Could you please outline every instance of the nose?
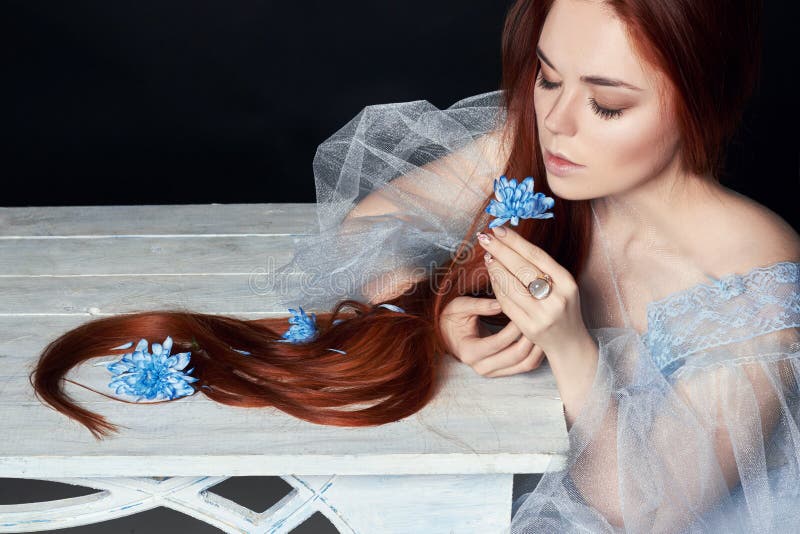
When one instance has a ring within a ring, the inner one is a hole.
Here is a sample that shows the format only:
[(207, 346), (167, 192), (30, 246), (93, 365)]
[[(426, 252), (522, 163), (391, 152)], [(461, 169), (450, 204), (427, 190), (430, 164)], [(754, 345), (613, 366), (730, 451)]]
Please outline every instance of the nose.
[(543, 122), (545, 127), (554, 135), (558, 135), (571, 136), (575, 134), (577, 127), (577, 109), (576, 94), (572, 94), (565, 90), (563, 90), (552, 100), (552, 104), (548, 103), (551, 107), (547, 111)]

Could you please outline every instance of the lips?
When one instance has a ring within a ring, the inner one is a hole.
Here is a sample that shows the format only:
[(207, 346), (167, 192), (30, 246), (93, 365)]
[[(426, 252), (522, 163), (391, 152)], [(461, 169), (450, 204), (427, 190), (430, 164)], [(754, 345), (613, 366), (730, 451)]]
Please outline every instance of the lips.
[(573, 162), (566, 158), (566, 156), (560, 153), (551, 153), (549, 150), (545, 149), (545, 158), (544, 165), (549, 174), (561, 177), (566, 177), (574, 174), (579, 173), (585, 169), (585, 166)]
[(552, 152), (545, 148), (546, 153), (546, 157), (553, 158), (556, 163), (560, 163), (566, 165), (574, 165), (579, 166), (581, 165), (572, 161), (563, 154), (559, 152)]

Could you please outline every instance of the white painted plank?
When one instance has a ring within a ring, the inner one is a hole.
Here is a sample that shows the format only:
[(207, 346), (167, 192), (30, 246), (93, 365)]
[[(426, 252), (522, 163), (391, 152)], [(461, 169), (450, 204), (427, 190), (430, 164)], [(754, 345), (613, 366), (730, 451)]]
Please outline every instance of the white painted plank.
[(115, 206), (4, 207), (0, 207), (0, 239), (35, 236), (129, 235), (194, 235), (198, 234), (263, 235), (313, 233), (317, 228), (314, 203), (262, 203), (258, 204), (211, 204)]
[[(74, 276), (132, 274), (137, 276), (157, 274), (248, 274), (252, 272), (265, 272), (288, 262), (292, 257), (294, 235), (267, 236), (228, 236), (224, 237), (197, 235), (176, 237), (131, 237), (110, 236), (95, 238), (78, 238), (43, 240), (26, 238), (0, 240), (0, 277), (49, 276)], [(10, 283), (20, 282), (14, 279)]]
[[(163, 275), (142, 276), (124, 275), (72, 277), (0, 277), (0, 315), (49, 314), (64, 314), (89, 313), (93, 308), (96, 315), (136, 312), (146, 310), (177, 308), (200, 312), (220, 314), (266, 312), (280, 310), (278, 296), (286, 291), (281, 278), (273, 276), (275, 271), (265, 263), (259, 266), (255, 260), (250, 274), (196, 274), (175, 276)], [(309, 311), (315, 308), (303, 307)]]

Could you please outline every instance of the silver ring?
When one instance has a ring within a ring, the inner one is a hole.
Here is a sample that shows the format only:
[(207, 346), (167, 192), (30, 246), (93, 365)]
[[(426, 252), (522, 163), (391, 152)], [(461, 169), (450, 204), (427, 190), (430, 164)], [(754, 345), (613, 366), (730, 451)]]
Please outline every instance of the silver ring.
[(552, 279), (549, 274), (543, 273), (542, 275), (538, 275), (533, 281), (528, 284), (527, 288), (531, 295), (538, 300), (541, 300), (548, 297), (552, 288)]

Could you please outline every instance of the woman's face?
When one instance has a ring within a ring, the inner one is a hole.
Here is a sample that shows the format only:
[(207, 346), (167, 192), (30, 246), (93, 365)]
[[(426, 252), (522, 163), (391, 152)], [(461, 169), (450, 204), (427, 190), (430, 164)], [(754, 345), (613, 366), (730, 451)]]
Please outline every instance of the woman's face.
[[(677, 128), (670, 114), (663, 116), (658, 88), (663, 79), (658, 72), (638, 60), (624, 33), (622, 24), (600, 2), (581, 0), (556, 0), (546, 19), (536, 52), (539, 58), (534, 101), (539, 140), (545, 158), (546, 151), (563, 153), (566, 158), (584, 167), (561, 177), (547, 170), (547, 182), (556, 196), (571, 200), (590, 199), (634, 190), (640, 186), (653, 185), (675, 175), (678, 158), (679, 138)], [(583, 76), (618, 80), (638, 88), (617, 87), (581, 80)]]

